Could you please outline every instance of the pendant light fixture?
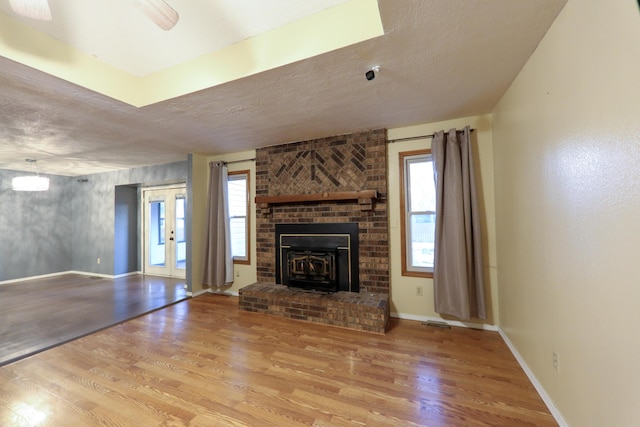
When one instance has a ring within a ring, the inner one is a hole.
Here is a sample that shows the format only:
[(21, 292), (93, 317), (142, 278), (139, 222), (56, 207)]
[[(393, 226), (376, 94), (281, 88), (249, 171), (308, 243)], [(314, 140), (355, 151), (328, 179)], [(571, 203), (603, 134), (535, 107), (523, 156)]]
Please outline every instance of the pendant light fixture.
[(49, 178), (39, 176), (37, 165), (37, 161), (34, 159), (26, 159), (26, 162), (33, 163), (36, 171), (36, 175), (30, 175), (14, 177), (12, 180), (12, 190), (17, 191), (47, 191), (49, 188)]
[(52, 21), (52, 16), (48, 2), (48, 0), (10, 0), (10, 5), (14, 12), (25, 17), (42, 21)]

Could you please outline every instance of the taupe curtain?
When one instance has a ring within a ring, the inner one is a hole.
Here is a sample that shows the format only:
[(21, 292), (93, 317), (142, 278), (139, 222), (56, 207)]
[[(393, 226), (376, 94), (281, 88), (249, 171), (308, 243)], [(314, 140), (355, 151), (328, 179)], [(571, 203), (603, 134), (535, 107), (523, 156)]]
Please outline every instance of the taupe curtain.
[(433, 160), (436, 189), (436, 224), (434, 262), (434, 277), (435, 309), (438, 313), (451, 315), (467, 321), (472, 318), (486, 318), (483, 278), (483, 268), (480, 217), (474, 170), (473, 152), (470, 140), (470, 130), (468, 126), (462, 131), (452, 129), (447, 133), (441, 131), (434, 134), (431, 151)]
[(207, 232), (205, 246), (203, 284), (215, 288), (223, 287), (233, 283), (233, 264), (230, 241), (230, 226), (228, 210), (228, 190), (227, 186), (228, 174), (226, 165), (222, 162), (209, 162), (210, 171), (207, 216)]

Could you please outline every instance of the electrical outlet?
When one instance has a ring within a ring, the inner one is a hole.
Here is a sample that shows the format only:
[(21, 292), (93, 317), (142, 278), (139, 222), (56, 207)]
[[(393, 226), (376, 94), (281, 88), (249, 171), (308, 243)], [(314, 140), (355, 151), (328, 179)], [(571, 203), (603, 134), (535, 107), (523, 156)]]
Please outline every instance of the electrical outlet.
[(101, 262), (101, 260), (98, 256), (97, 260), (97, 264), (100, 264)]
[(423, 290), (422, 286), (416, 286), (416, 296), (422, 296), (423, 294)]
[(552, 353), (553, 357), (553, 367), (556, 372), (559, 372), (559, 358), (557, 353), (555, 352)]
[(235, 277), (238, 278), (240, 277), (240, 272), (238, 271), (235, 272)]

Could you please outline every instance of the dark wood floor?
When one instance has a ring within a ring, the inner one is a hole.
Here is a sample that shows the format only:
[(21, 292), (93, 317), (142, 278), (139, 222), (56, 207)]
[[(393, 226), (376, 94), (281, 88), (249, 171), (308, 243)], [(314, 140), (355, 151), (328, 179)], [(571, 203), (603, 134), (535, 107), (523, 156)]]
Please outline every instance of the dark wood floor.
[(384, 336), (240, 311), (236, 297), (201, 295), (0, 368), (0, 425), (77, 426), (103, 425), (124, 426), (401, 426), (553, 426), (557, 425), (512, 355), (497, 333), (458, 328), (447, 330), (422, 326), (419, 322), (392, 319), (390, 331)]
[(73, 274), (66, 274), (58, 276), (8, 284), (0, 285), (0, 366), (20, 358), (159, 308), (186, 298), (185, 281), (158, 277), (135, 275), (114, 279), (109, 279)]

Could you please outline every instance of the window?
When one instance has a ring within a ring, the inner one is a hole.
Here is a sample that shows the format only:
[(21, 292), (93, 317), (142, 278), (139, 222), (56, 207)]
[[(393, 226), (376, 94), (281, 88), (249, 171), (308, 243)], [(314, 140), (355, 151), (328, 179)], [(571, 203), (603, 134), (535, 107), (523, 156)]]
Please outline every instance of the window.
[(158, 211), (158, 245), (165, 245), (165, 205), (164, 201), (156, 203)]
[(175, 223), (176, 231), (176, 239), (177, 243), (185, 243), (185, 210), (186, 200), (184, 195), (178, 195), (175, 200), (175, 205), (176, 225)]
[(241, 171), (229, 172), (228, 181), (228, 193), (231, 240), (231, 249), (234, 263), (243, 264), (250, 264), (249, 251), (249, 219), (248, 215), (249, 197), (249, 170)]
[(401, 201), (402, 260), (403, 264), (402, 274), (406, 276), (429, 277), (433, 275), (435, 224), (435, 189), (432, 158), (430, 150), (415, 151), (400, 153), (400, 167), (402, 184)]

